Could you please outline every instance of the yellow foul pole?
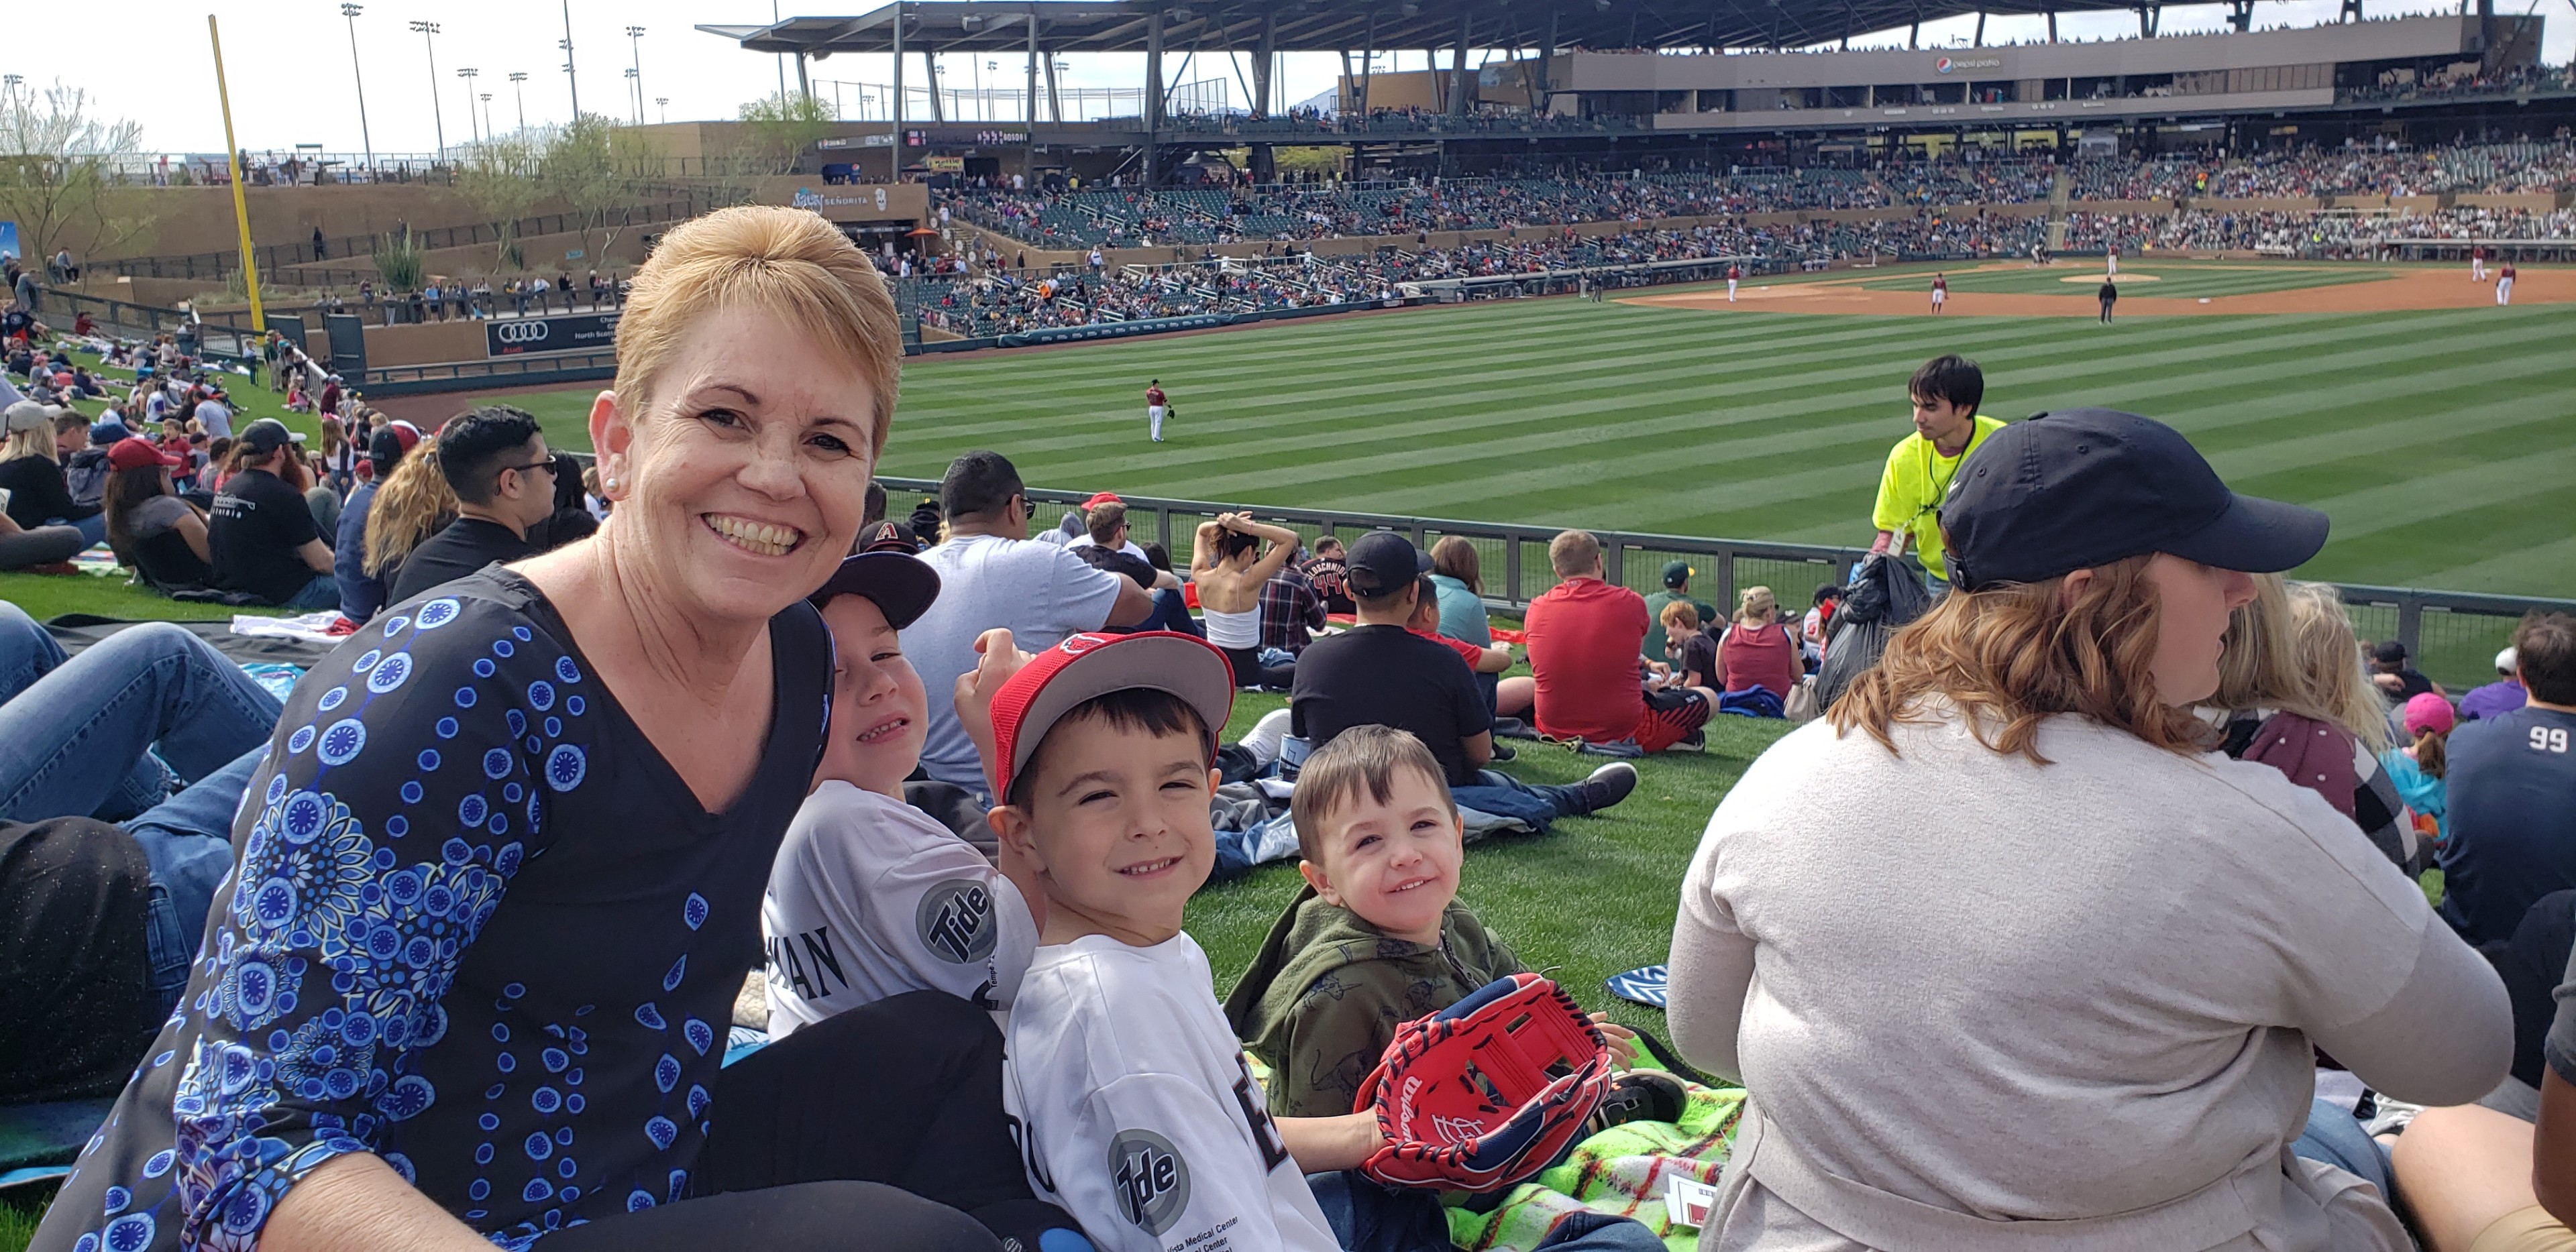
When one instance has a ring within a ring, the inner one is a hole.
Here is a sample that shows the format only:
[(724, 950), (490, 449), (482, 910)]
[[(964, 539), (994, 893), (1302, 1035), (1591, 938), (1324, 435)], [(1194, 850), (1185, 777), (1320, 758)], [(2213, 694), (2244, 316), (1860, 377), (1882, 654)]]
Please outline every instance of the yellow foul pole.
[(247, 210), (238, 146), (234, 136), (216, 17), (209, 13), (208, 22), (218, 84), (219, 103), (225, 123), (233, 203), (236, 215), (241, 255), (254, 332), (265, 332), (266, 328)]

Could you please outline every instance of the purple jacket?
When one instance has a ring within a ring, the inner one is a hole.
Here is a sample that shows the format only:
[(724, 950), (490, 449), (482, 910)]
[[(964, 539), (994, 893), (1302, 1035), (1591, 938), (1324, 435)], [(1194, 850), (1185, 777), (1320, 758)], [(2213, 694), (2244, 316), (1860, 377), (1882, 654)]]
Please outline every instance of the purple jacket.
[(2464, 719), (2488, 719), (2521, 707), (2526, 703), (2526, 691), (2518, 681), (2507, 679), (2475, 688), (2462, 697), (2458, 706), (2459, 716)]

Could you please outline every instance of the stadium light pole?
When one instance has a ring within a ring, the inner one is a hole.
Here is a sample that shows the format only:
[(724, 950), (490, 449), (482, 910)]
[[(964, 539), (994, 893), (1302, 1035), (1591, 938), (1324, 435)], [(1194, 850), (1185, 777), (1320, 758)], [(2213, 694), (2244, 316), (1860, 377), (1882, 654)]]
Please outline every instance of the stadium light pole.
[(660, 121), (667, 124), (667, 97), (654, 97), (654, 103), (660, 108)]
[(639, 71), (633, 67), (628, 67), (623, 72), (623, 76), (629, 84), (628, 91), (630, 102), (634, 109), (634, 122), (640, 125), (643, 121), (641, 106)]
[(443, 157), (445, 152), (443, 129), (443, 112), (437, 87), (434, 52), (434, 37), (441, 29), (437, 22), (422, 20), (409, 21), (409, 29), (423, 34), (432, 91), (433, 111), (438, 154)]
[(473, 101), (475, 90), (474, 80), (479, 74), (479, 69), (472, 67), (463, 67), (455, 71), (456, 76), (465, 81), (468, 98), (468, 110), (469, 130), (478, 145), (484, 138), (482, 131), (478, 128)]
[(632, 63), (627, 77), (633, 80), (633, 93), (636, 123), (641, 124), (645, 121), (643, 105), (644, 101), (640, 79), (640, 37), (647, 31), (641, 25), (628, 25), (624, 30), (630, 41)]
[(494, 133), (489, 114), (489, 105), (493, 97), (493, 93), (480, 93), (479, 98), (482, 103), (482, 133), (487, 140), (492, 137)]
[(518, 131), (522, 133), (526, 130), (524, 107), (524, 83), (530, 76), (524, 72), (515, 71), (507, 73), (507, 79), (513, 86), (517, 104), (518, 118)]
[(374, 169), (371, 137), (364, 100), (363, 79), (354, 32), (354, 18), (363, 12), (362, 4), (344, 1), (339, 8), (347, 22), (352, 56), (353, 77), (361, 120), (363, 150), (371, 178)]
[(573, 40), (569, 12), (569, 0), (563, 0), (562, 8), (565, 34), (560, 44), (566, 56), (563, 68), (567, 76), (571, 107), (571, 120), (577, 124), (581, 114), (578, 104), (577, 76)]

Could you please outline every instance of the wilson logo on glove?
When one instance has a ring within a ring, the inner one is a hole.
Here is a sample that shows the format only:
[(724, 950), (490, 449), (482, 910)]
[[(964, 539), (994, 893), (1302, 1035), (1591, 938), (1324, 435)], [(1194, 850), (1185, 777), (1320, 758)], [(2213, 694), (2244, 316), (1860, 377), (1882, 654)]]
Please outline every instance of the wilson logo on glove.
[(1388, 1185), (1482, 1192), (1504, 1188), (1546, 1168), (1578, 1138), (1615, 1077), (1603, 1034), (1578, 1005), (1549, 979), (1523, 972), (1494, 982), (1449, 1008), (1402, 1026), (1357, 1095), (1354, 1111), (1373, 1111), (1388, 1143), (1360, 1167), (1369, 1176)]

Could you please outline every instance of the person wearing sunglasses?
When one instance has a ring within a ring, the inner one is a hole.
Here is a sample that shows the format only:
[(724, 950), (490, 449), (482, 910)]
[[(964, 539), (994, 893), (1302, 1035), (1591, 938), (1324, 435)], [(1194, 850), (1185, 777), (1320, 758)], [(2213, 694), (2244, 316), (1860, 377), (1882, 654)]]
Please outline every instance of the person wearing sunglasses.
[(451, 419), (440, 428), (434, 446), (440, 472), (457, 498), (457, 518), (406, 557), (388, 603), (402, 603), (440, 584), (469, 575), (492, 563), (517, 561), (540, 550), (529, 540), (528, 530), (554, 513), (557, 472), (536, 419), (524, 410), (489, 404)]

